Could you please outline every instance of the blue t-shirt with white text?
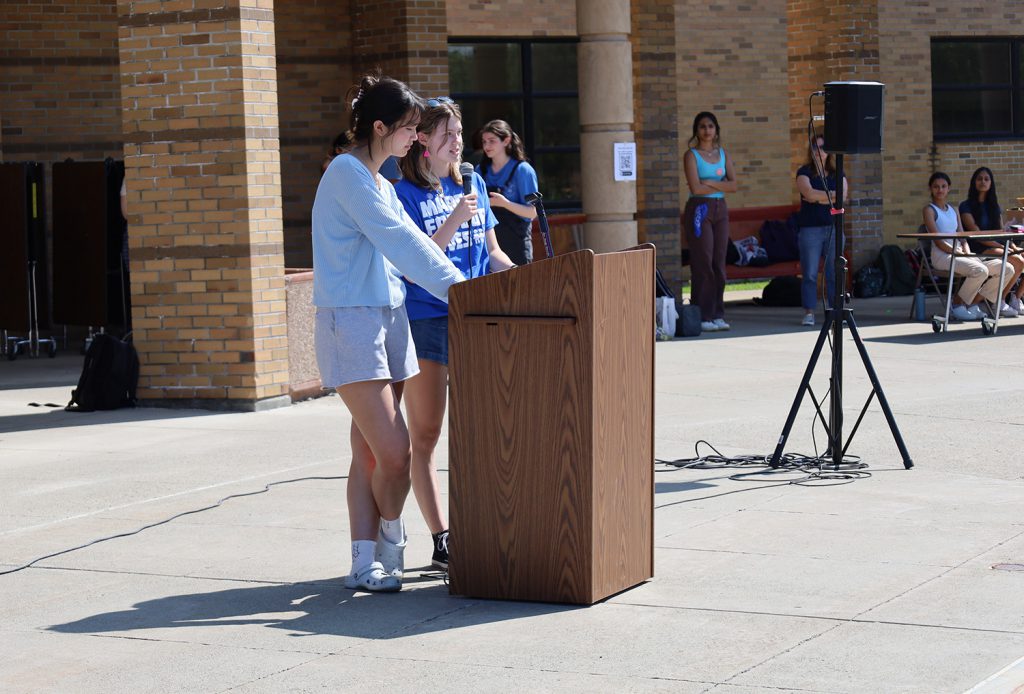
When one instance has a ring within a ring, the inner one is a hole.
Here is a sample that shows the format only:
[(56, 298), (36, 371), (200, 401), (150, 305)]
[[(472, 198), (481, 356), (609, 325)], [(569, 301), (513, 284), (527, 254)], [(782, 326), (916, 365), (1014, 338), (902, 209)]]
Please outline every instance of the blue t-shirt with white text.
[(483, 177), (487, 186), (502, 187), (502, 193), (509, 201), (520, 204), (527, 204), (526, 196), (539, 191), (538, 179), (534, 169), (528, 162), (511, 159), (497, 172), (493, 172), (489, 166), (481, 166), (478, 171), (482, 170)]
[[(497, 221), (491, 210), (485, 186), (480, 176), (473, 173), (473, 189), (478, 195), (478, 208), (472, 219), (457, 229), (444, 253), (467, 278), (482, 276), (489, 272), (489, 259), (485, 237), (486, 231), (496, 226)], [(441, 180), (441, 191), (425, 189), (404, 178), (394, 185), (397, 196), (416, 225), (429, 236), (433, 236), (449, 217), (463, 195), (462, 186), (448, 176)], [(406, 309), (410, 320), (448, 316), (447, 305), (430, 294), (421, 287), (406, 280)]]

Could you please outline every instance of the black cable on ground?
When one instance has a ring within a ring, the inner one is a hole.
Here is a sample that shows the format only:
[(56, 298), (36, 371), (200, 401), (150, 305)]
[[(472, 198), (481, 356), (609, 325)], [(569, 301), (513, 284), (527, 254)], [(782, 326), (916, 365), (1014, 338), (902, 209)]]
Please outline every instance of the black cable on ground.
[[(707, 441), (701, 440), (695, 444), (695, 457), (671, 460), (655, 459), (655, 463), (681, 469), (736, 469), (741, 471), (727, 477), (731, 480), (742, 482), (770, 482), (759, 486), (734, 490), (662, 504), (654, 508), (659, 508), (713, 498), (741, 492), (780, 486), (796, 485), (801, 486), (830, 486), (850, 483), (856, 480), (870, 477), (871, 473), (866, 470), (867, 464), (862, 462), (858, 456), (846, 455), (837, 470), (831, 458), (821, 455), (810, 455), (795, 453), (783, 454), (779, 469), (770, 468), (769, 455), (753, 455), (725, 456)], [(701, 444), (712, 450), (714, 454), (700, 455)], [(798, 475), (789, 479), (779, 480), (780, 475)]]
[(257, 495), (267, 492), (274, 486), (312, 480), (340, 480), (347, 479), (347, 476), (311, 476), (268, 483), (260, 490), (229, 495), (208, 506), (179, 513), (160, 521), (148, 524), (132, 531), (112, 535), (97, 539), (81, 545), (39, 557), (25, 564), (12, 569), (0, 570), (0, 576), (15, 573), (31, 567), (41, 561), (66, 554), (98, 544), (106, 541), (135, 535), (145, 530), (169, 523), (174, 520), (182, 517), (214, 509), (231, 499)]

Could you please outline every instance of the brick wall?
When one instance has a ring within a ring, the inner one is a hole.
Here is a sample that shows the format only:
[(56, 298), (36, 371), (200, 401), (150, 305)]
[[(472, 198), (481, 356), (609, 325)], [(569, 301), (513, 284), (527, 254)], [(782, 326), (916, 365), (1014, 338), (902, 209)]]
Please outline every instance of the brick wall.
[(273, 10), (238, 0), (212, 8), (203, 0), (148, 3), (120, 1), (119, 32), (135, 341), (141, 357), (139, 399), (210, 407), (248, 409), (281, 401), (287, 390), (288, 373)]
[(957, 203), (966, 198), (970, 175), (980, 165), (993, 169), (1001, 204), (1005, 207), (1011, 206), (1017, 196), (1024, 195), (1024, 144), (1016, 141), (934, 142), (932, 125), (931, 72), (930, 39), (934, 36), (1024, 36), (1021, 24), (1024, 14), (1020, 4), (1011, 0), (1000, 0), (987, 4), (983, 12), (969, 5), (925, 3), (906, 5), (888, 0), (879, 0), (880, 29), (879, 34), (882, 80), (887, 84), (884, 144), (885, 202), (885, 242), (897, 242), (896, 233), (915, 230), (921, 222), (921, 209), (928, 201), (927, 180), (933, 170), (943, 170), (954, 180), (949, 199)]
[(673, 289), (678, 290), (682, 281), (680, 259), (680, 189), (678, 185), (681, 166), (679, 155), (678, 134), (675, 12), (672, 0), (632, 0), (631, 6), (635, 132), (638, 154), (637, 207), (638, 241), (656, 244), (658, 266)]
[(353, 42), (352, 51), (355, 76), (379, 66), (387, 75), (404, 81), (421, 95), (430, 96), (444, 94), (448, 91), (447, 23), (444, 3), (439, 0), (353, 0)]
[[(730, 207), (741, 207), (788, 204), (792, 197), (792, 180), (789, 133), (790, 126), (787, 81), (787, 5), (785, 0), (754, 0), (740, 4), (729, 3), (728, 9), (693, 0), (675, 2), (679, 122), (679, 158), (685, 152), (695, 114), (705, 110), (714, 112), (721, 126), (723, 143), (733, 160), (740, 190), (728, 197)], [(680, 165), (679, 190), (686, 190), (685, 178)]]
[[(806, 160), (808, 111), (807, 100), (811, 92), (822, 89), (824, 82), (842, 80), (882, 81), (879, 63), (878, 4), (876, 0), (845, 0), (841, 2), (818, 0), (790, 0), (787, 5), (790, 27), (787, 38), (789, 61), (790, 143), (793, 171)], [(844, 223), (852, 270), (873, 261), (882, 242), (883, 172), (881, 154), (844, 155), (844, 169), (850, 188)], [(814, 105), (816, 114), (823, 113), (823, 100), (816, 99)], [(790, 175), (790, 188), (793, 201), (799, 201)], [(824, 124), (818, 121), (815, 126), (818, 133), (822, 134)]]
[[(117, 45), (117, 14), (115, 0), (79, 0), (60, 3), (60, 12), (55, 12), (53, 6), (34, 0), (5, 0), (0, 7), (0, 161), (40, 161), (45, 165), (45, 210), (52, 210), (51, 177), (53, 163), (70, 158), (77, 160), (100, 160), (110, 157), (122, 159), (120, 86)], [(46, 213), (47, 237), (52, 233), (52, 214)]]
[(117, 12), (114, 0), (80, 0), (60, 3), (60, 12), (55, 12), (52, 4), (26, 0), (5, 0), (0, 6), (0, 117), (3, 129), (3, 156), (6, 161), (35, 160), (50, 162), (67, 159), (102, 159), (108, 156), (121, 157), (121, 128), (117, 41)]
[(507, 0), (503, 2), (480, 2), (476, 0), (454, 0), (446, 3), (447, 25), (449, 36), (461, 37), (576, 37), (576, 3), (572, 1), (550, 0)]
[(311, 232), (311, 208), (320, 176), (322, 161), (335, 137), (348, 127), (348, 113), (344, 98), (353, 81), (351, 66), (351, 18), (348, 0), (336, 0), (332, 2), (287, 2), (275, 4), (275, 17), (278, 99), (285, 106), (280, 113), (280, 133), (285, 262), (288, 267), (312, 267)]

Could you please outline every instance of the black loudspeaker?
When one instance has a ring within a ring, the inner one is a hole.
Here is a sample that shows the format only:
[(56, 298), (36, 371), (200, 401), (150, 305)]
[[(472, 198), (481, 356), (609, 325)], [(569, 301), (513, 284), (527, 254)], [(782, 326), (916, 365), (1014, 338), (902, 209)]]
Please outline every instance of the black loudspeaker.
[(884, 85), (876, 82), (830, 82), (825, 84), (825, 125), (824, 130), (825, 150), (832, 153), (860, 154), (881, 152), (882, 142)]

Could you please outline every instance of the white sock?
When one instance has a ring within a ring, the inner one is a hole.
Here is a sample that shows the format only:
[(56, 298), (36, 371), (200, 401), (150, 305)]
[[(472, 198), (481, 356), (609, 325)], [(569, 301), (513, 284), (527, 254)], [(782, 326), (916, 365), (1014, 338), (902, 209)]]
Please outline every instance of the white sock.
[(376, 548), (376, 541), (363, 541), (354, 541), (351, 543), (352, 565), (351, 575), (353, 575), (364, 569), (373, 562)]
[(405, 538), (404, 525), (401, 515), (398, 518), (390, 521), (382, 518), (380, 524), (381, 532), (384, 538), (392, 544), (401, 544)]

